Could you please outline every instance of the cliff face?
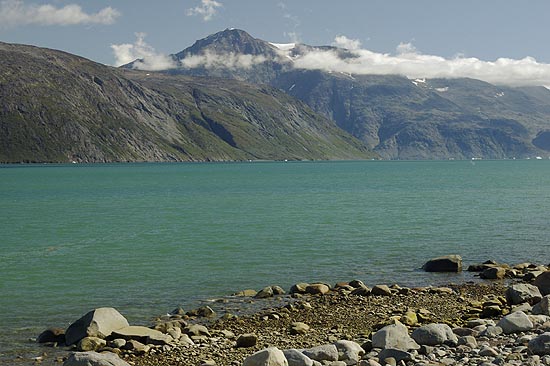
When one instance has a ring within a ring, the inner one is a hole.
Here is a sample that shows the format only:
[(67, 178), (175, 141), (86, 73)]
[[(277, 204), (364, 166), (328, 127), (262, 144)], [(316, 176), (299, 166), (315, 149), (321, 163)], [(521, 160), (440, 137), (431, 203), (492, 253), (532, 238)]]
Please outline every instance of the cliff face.
[(214, 161), (260, 159), (360, 159), (374, 156), (360, 142), (338, 128), (332, 121), (315, 113), (304, 104), (273, 88), (235, 81), (163, 75), (111, 68), (67, 53), (28, 46), (0, 43), (0, 162), (56, 162), (167, 161)]

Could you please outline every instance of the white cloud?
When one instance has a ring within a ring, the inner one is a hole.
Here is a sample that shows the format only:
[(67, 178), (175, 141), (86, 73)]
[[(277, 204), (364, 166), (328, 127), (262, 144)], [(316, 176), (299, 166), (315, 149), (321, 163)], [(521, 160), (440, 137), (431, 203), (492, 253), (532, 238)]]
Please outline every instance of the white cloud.
[(111, 45), (115, 58), (115, 66), (121, 66), (137, 60), (133, 66), (134, 69), (154, 71), (165, 70), (177, 67), (176, 63), (171, 56), (159, 53), (156, 52), (154, 48), (147, 44), (144, 40), (146, 33), (136, 33), (136, 42), (132, 44), (127, 44)]
[(245, 69), (249, 69), (253, 66), (267, 61), (267, 57), (260, 55), (256, 55), (242, 54), (230, 52), (231, 53), (218, 54), (207, 50), (204, 54), (188, 56), (180, 61), (180, 65), (185, 68), (194, 68), (203, 67), (207, 69), (214, 68), (224, 68), (235, 69), (240, 68)]
[(45, 26), (58, 25), (97, 24), (113, 24), (117, 18), (121, 15), (119, 11), (111, 7), (102, 8), (99, 12), (89, 14), (83, 11), (80, 5), (74, 4), (70, 4), (63, 7), (57, 7), (53, 5), (47, 4), (40, 5), (36, 4), (26, 4), (21, 0), (4, 0), (0, 2), (0, 27), (12, 27), (26, 25), (47, 25)]
[(343, 36), (337, 36), (332, 44), (333, 46), (350, 50), (353, 50), (360, 49), (361, 45), (361, 43), (359, 40), (355, 40), (347, 38), (348, 37), (341, 35)]
[[(454, 78), (467, 77), (483, 80), (491, 83), (516, 86), (535, 85), (550, 85), (550, 64), (537, 62), (533, 57), (527, 57), (520, 59), (500, 58), (494, 61), (486, 61), (471, 57), (465, 57), (461, 55), (451, 58), (445, 58), (440, 56), (421, 54), (411, 43), (403, 43), (398, 46), (395, 55), (374, 52), (364, 49), (351, 49), (352, 57), (343, 58), (336, 52), (332, 50), (316, 50), (294, 57), (294, 67), (304, 69), (318, 69), (326, 71), (354, 74), (397, 74), (406, 76), (410, 78)], [(358, 45), (344, 36), (340, 36), (335, 39), (335, 44), (353, 46)]]
[(194, 15), (202, 16), (204, 21), (210, 21), (217, 12), (217, 8), (221, 7), (224, 5), (218, 1), (212, 0), (201, 0), (201, 4), (193, 8), (187, 9), (187, 15), (190, 16), (196, 16)]

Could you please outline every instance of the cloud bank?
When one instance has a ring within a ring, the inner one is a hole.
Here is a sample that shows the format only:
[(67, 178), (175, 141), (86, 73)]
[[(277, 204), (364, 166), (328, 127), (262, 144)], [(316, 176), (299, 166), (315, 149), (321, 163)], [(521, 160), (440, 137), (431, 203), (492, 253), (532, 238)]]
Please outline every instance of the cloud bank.
[(111, 48), (115, 57), (115, 66), (121, 66), (137, 60), (133, 65), (133, 68), (141, 70), (153, 71), (157, 71), (175, 68), (177, 65), (173, 58), (168, 55), (156, 52), (155, 49), (145, 42), (146, 33), (136, 33), (136, 41), (132, 44), (127, 44), (111, 45)]
[(35, 4), (26, 4), (21, 0), (4, 0), (0, 2), (0, 27), (13, 27), (27, 25), (41, 25), (45, 26), (60, 25), (65, 26), (83, 24), (113, 24), (120, 15), (119, 11), (111, 7), (104, 8), (98, 12), (89, 14), (83, 11), (80, 5), (74, 4), (70, 4), (63, 7), (58, 7), (48, 4), (41, 5)]
[(380, 75), (393, 74), (401, 75), (411, 78), (461, 78), (465, 77), (477, 79), (496, 84), (515, 86), (542, 85), (550, 86), (550, 64), (537, 62), (533, 57), (527, 57), (520, 59), (500, 58), (494, 61), (485, 61), (472, 57), (457, 56), (453, 58), (448, 58), (420, 53), (411, 43), (403, 43), (398, 46), (395, 54), (378, 53), (359, 48), (360, 43), (343, 36), (338, 36), (333, 45), (346, 48), (350, 50), (351, 57), (341, 57), (339, 53), (334, 50), (314, 50), (293, 58), (294, 68), (307, 69), (314, 69), (351, 74), (376, 74)]
[(232, 52), (221, 54), (208, 51), (202, 54), (189, 56), (180, 61), (180, 66), (187, 69), (202, 67), (209, 69), (215, 68), (242, 69), (249, 69), (253, 66), (268, 61), (266, 57), (262, 55), (255, 55), (235, 53)]
[(214, 0), (201, 0), (201, 4), (193, 8), (187, 9), (187, 16), (201, 16), (204, 21), (210, 21), (217, 12), (217, 8), (222, 7), (222, 3)]

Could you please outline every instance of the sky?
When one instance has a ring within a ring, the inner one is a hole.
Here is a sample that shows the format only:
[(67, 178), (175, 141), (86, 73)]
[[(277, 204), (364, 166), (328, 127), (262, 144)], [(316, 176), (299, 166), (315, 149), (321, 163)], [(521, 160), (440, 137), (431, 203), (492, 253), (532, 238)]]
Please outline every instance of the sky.
[(57, 49), (76, 54), (107, 65), (117, 66), (133, 58), (144, 58), (146, 67), (153, 70), (174, 66), (167, 56), (191, 46), (196, 40), (227, 28), (243, 29), (256, 38), (278, 43), (298, 42), (313, 45), (334, 45), (351, 49), (357, 56), (352, 62), (342, 60), (332, 53), (312, 53), (296, 61), (296, 67), (313, 68), (357, 74), (366, 73), (398, 73), (412, 78), (431, 77), (473, 77), (499, 84), (522, 85), (550, 85), (550, 49), (548, 45), (550, 4), (548, 0), (513, 1), (505, 0), (277, 0), (162, 0), (158, 1), (128, 0), (113, 1), (103, 0), (0, 0), (0, 41), (27, 44)]

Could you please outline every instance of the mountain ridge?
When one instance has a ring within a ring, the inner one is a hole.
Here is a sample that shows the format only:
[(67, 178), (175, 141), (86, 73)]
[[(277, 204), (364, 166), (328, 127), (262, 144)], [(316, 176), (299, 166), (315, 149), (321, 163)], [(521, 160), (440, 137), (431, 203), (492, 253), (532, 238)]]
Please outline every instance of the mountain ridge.
[(313, 112), (309, 107), (272, 87), (249, 84), (243, 82), (168, 75), (113, 68), (68, 53), (31, 46), (0, 43), (0, 102), (0, 162), (72, 162), (164, 161), (304, 160), (367, 159), (375, 156), (358, 141), (335, 126), (333, 122)]
[[(332, 46), (313, 46), (297, 44), (284, 50), (277, 50), (273, 43), (258, 39), (241, 30), (227, 29), (200, 40), (177, 54), (178, 67), (164, 71), (170, 74), (213, 76), (271, 85), (304, 102), (315, 111), (334, 121), (341, 128), (365, 143), (370, 148), (386, 159), (417, 159), (522, 158), (550, 154), (546, 136), (550, 136), (550, 92), (536, 88), (496, 86), (479, 80), (466, 78), (448, 79), (411, 79), (397, 75), (358, 75), (295, 67), (297, 62), (319, 50), (330, 50), (343, 60), (355, 57), (352, 51)], [(228, 67), (222, 62), (191, 65), (184, 60), (193, 59), (198, 62), (202, 56), (213, 54), (215, 49), (219, 58), (240, 55), (260, 58), (255, 63), (241, 67), (232, 62)], [(245, 39), (244, 45), (235, 44), (239, 39)]]

